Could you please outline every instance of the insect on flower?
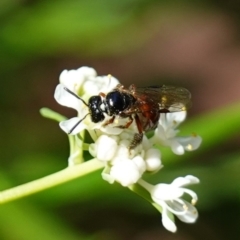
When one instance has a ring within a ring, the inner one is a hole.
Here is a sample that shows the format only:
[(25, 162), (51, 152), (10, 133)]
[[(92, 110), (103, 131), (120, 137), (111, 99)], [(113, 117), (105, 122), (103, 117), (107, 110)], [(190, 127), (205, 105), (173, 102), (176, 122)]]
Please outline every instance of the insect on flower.
[(123, 125), (115, 126), (124, 129), (129, 127), (133, 123), (134, 119), (138, 130), (129, 146), (129, 150), (133, 149), (142, 142), (143, 133), (153, 130), (157, 127), (161, 112), (164, 113), (183, 111), (187, 110), (191, 105), (191, 94), (187, 89), (180, 87), (168, 86), (164, 85), (160, 86), (142, 87), (136, 87), (132, 84), (127, 90), (123, 85), (119, 84), (113, 90), (106, 94), (101, 92), (97, 95), (90, 97), (87, 103), (73, 92), (66, 88), (64, 88), (65, 90), (79, 99), (88, 107), (89, 111), (82, 119), (73, 126), (69, 133), (71, 133), (89, 114), (92, 122), (97, 123), (103, 121), (105, 118), (104, 113), (111, 117), (102, 126), (106, 126), (113, 123), (116, 117), (124, 118), (128, 118), (127, 122)]

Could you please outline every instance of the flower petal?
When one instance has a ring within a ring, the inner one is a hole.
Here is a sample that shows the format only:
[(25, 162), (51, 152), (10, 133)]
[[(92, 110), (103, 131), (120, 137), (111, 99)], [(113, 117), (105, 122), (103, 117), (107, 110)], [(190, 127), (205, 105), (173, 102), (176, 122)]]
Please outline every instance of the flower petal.
[(184, 149), (183, 147), (177, 140), (173, 139), (168, 142), (170, 142), (170, 146), (172, 150), (175, 154), (180, 155), (184, 154)]
[(192, 135), (193, 136), (185, 137), (178, 137), (176, 138), (177, 140), (183, 147), (186, 151), (192, 151), (197, 149), (200, 145), (202, 141), (202, 138), (200, 136)]
[(166, 119), (169, 124), (167, 124), (175, 128), (182, 122), (185, 120), (187, 113), (186, 111), (179, 111), (181, 112), (177, 112), (167, 113), (166, 115)]
[(61, 83), (67, 87), (67, 88), (76, 93), (79, 91), (82, 85), (87, 79), (87, 78), (94, 77), (98, 74), (96, 72), (93, 68), (87, 67), (80, 67), (79, 69), (75, 70), (64, 70), (60, 75), (60, 83)]
[(123, 131), (123, 129), (112, 126), (113, 125), (102, 126), (102, 122), (100, 127), (96, 127), (98, 128), (104, 133), (106, 134), (117, 135), (121, 134)]
[(168, 231), (175, 232), (177, 231), (177, 228), (174, 222), (168, 215), (169, 214), (171, 214), (164, 205), (166, 204), (164, 203), (165, 204), (161, 204), (162, 208), (162, 223), (163, 225)]
[(176, 186), (174, 187), (179, 187), (186, 186), (186, 185), (199, 183), (199, 179), (191, 175), (187, 175), (186, 177), (179, 177), (174, 180), (171, 184), (172, 185)]
[(115, 88), (118, 83), (119, 85), (119, 81), (115, 78), (110, 75), (108, 76), (100, 76), (93, 78), (88, 79), (83, 85), (83, 91), (91, 93), (91, 95), (98, 95), (100, 91), (101, 92), (106, 93), (110, 91), (114, 88)]
[(131, 160), (129, 159), (124, 159), (121, 161), (117, 161), (112, 167), (110, 173), (110, 175), (114, 177), (115, 180), (119, 182), (122, 186), (129, 186), (136, 183), (139, 179), (141, 176), (140, 172), (137, 165)]
[(84, 76), (84, 78), (95, 77), (97, 76), (97, 73), (95, 69), (90, 67), (84, 66), (82, 67), (81, 67), (76, 70), (78, 72), (79, 76), (80, 74)]
[(155, 202), (160, 203), (158, 202), (162, 200), (166, 201), (176, 199), (180, 197), (184, 194), (184, 190), (171, 185), (172, 184), (165, 184), (162, 183), (155, 185), (151, 190), (150, 192), (152, 196), (152, 198)]
[(60, 128), (68, 134), (74, 135), (77, 134), (83, 130), (86, 129), (86, 125), (82, 122), (80, 122), (81, 120), (79, 117), (75, 117), (73, 118), (72, 118), (68, 120), (60, 122), (59, 127), (60, 125)]
[(132, 159), (132, 160), (137, 166), (139, 170), (139, 171), (141, 174), (145, 172), (146, 168), (146, 164), (142, 157), (141, 156), (137, 156)]
[(176, 216), (183, 222), (189, 223), (193, 223), (197, 220), (198, 216), (198, 212), (196, 208), (192, 205), (189, 203), (185, 201), (184, 201), (186, 209), (187, 209), (185, 214), (177, 215)]
[(58, 84), (55, 90), (54, 97), (58, 103), (64, 106), (72, 108), (78, 111), (85, 106), (84, 105), (78, 98), (71, 94), (67, 91), (65, 90), (65, 86), (62, 84)]
[(106, 135), (101, 135), (98, 139), (96, 143), (97, 150), (97, 154), (96, 156), (99, 160), (104, 161), (110, 161), (113, 157), (115, 154), (117, 150), (117, 142), (112, 138)]
[(160, 151), (157, 149), (152, 149), (154, 148), (150, 149), (146, 152), (146, 157), (145, 155), (146, 161), (145, 159), (146, 163), (146, 166), (148, 171), (155, 171), (161, 168)]

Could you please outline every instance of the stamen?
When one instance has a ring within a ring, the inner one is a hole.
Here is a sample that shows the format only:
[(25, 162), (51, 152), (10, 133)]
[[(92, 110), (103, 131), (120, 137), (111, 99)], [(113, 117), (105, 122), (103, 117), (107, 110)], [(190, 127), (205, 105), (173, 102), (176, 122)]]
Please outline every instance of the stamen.
[(170, 206), (170, 205), (166, 203), (166, 208), (171, 212), (176, 215), (185, 215), (186, 213), (187, 210), (188, 212), (188, 208), (187, 206), (183, 201), (179, 199), (175, 199), (175, 200), (169, 202), (172, 202), (173, 206), (175, 205), (176, 208), (176, 202), (180, 204), (183, 210), (181, 211), (174, 210), (174, 208)]
[(108, 89), (111, 84), (111, 81), (112, 75), (110, 74), (108, 74), (108, 81), (109, 79), (108, 85)]
[(197, 137), (197, 134), (193, 132), (191, 135), (194, 137)]
[(186, 147), (187, 150), (193, 150), (193, 146), (190, 144), (189, 143)]
[(196, 199), (192, 199), (191, 202), (192, 205), (196, 205), (197, 201)]
[(183, 205), (183, 208), (186, 212), (188, 209), (187, 205)]

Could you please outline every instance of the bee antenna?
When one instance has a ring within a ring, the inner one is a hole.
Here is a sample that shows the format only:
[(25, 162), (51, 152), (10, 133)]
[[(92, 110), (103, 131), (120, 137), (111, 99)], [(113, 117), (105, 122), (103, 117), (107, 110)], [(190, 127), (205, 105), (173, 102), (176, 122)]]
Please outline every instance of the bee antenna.
[(86, 115), (73, 126), (68, 133), (69, 134), (71, 134), (76, 127), (91, 113), (87, 113)]
[[(72, 95), (83, 102), (87, 107), (89, 105), (81, 98), (73, 92), (67, 88), (65, 86), (64, 89), (65, 90)], [(86, 117), (85, 115), (84, 119)]]

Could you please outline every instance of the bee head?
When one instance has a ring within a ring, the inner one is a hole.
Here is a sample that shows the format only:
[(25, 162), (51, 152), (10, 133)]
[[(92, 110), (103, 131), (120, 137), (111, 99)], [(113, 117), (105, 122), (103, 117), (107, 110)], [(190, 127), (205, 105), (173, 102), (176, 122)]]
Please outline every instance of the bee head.
[(101, 97), (99, 96), (92, 96), (89, 100), (88, 105), (91, 117), (92, 122), (97, 123), (104, 120), (105, 117), (104, 116), (102, 108), (101, 110), (101, 105), (104, 104)]

